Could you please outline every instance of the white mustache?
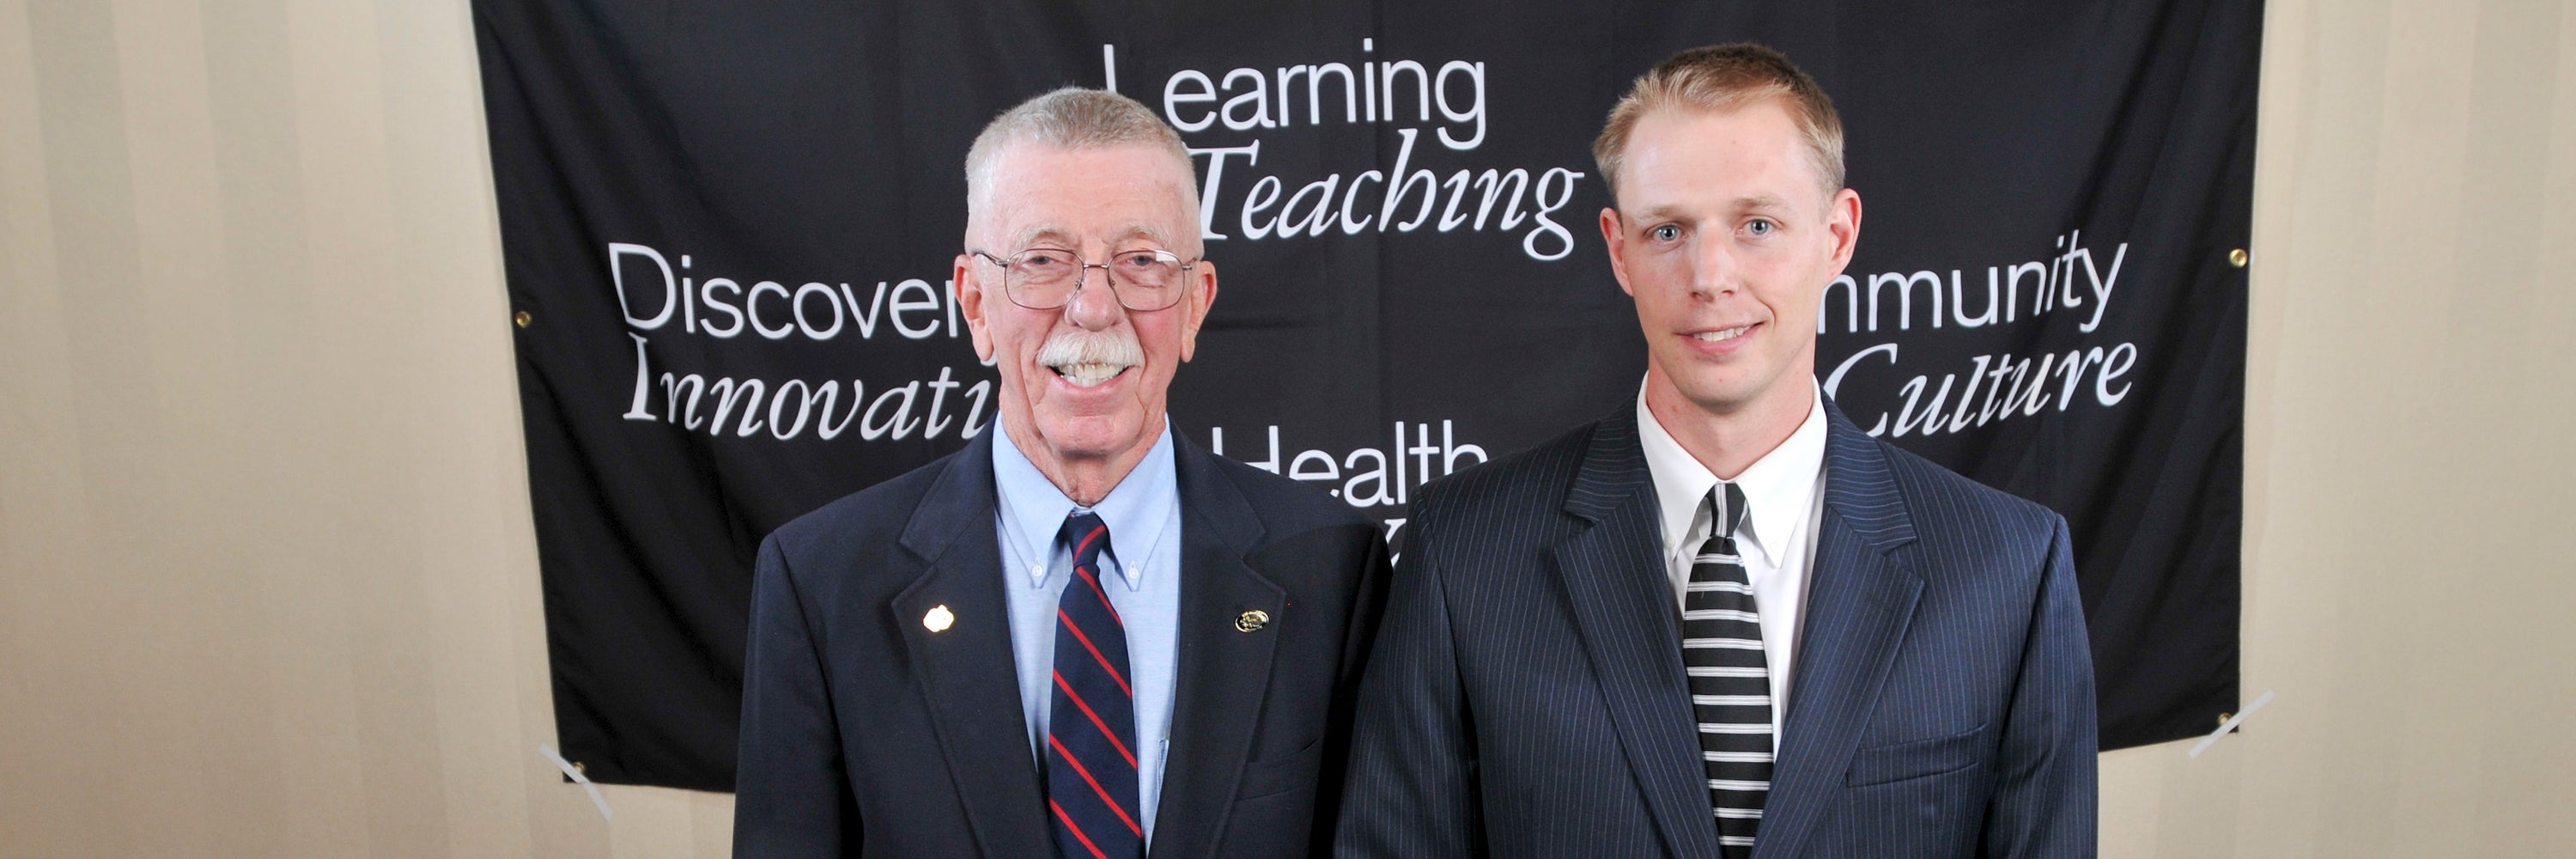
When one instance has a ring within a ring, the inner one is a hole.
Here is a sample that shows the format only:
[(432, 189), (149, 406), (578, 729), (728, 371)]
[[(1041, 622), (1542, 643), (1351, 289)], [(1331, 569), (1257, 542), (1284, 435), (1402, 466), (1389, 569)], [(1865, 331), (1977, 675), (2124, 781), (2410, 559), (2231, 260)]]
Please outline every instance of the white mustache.
[(1054, 369), (1070, 377), (1088, 377), (1076, 381), (1096, 381), (1141, 364), (1143, 360), (1142, 350), (1132, 331), (1122, 327), (1105, 332), (1077, 328), (1063, 330), (1051, 336), (1043, 345), (1037, 359), (1037, 364)]

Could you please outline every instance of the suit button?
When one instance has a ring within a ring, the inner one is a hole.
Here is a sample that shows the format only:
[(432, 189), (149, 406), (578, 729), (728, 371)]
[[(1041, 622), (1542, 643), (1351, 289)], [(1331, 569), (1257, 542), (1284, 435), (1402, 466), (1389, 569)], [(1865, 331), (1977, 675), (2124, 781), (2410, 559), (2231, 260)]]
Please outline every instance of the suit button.
[(1269, 624), (1271, 617), (1267, 612), (1258, 609), (1242, 612), (1234, 622), (1234, 628), (1241, 632), (1249, 633), (1258, 631), (1264, 628)]

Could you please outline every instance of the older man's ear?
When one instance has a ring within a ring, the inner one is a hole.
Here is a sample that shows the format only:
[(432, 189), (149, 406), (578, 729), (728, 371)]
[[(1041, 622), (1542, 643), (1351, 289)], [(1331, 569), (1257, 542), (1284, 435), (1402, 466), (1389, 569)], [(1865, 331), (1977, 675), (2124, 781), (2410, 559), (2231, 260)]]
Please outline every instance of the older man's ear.
[(981, 285), (980, 274), (976, 268), (987, 264), (971, 253), (962, 253), (956, 256), (952, 271), (952, 280), (960, 313), (967, 325), (973, 347), (980, 361), (989, 364), (993, 361), (994, 352), (988, 328), (989, 320), (984, 303), (986, 294)]
[(1196, 337), (1203, 326), (1216, 297), (1218, 281), (1214, 262), (1203, 258), (1192, 267), (1197, 286), (1183, 302), (1188, 314), (1181, 341), (1181, 360), (1185, 363), (1194, 359)]

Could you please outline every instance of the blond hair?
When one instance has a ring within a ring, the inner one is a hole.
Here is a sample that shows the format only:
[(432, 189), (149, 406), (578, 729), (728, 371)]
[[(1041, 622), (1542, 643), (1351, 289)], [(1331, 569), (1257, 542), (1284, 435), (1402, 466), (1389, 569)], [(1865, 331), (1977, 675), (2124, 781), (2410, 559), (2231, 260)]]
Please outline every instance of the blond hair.
[(1815, 82), (1777, 50), (1755, 43), (1741, 42), (1689, 49), (1673, 55), (1636, 79), (1628, 93), (1611, 109), (1606, 125), (1593, 146), (1594, 158), (1615, 199), (1627, 142), (1637, 122), (1653, 111), (1675, 106), (1722, 113), (1768, 100), (1777, 100), (1793, 118), (1828, 195), (1844, 188), (1843, 128), (1830, 100)]

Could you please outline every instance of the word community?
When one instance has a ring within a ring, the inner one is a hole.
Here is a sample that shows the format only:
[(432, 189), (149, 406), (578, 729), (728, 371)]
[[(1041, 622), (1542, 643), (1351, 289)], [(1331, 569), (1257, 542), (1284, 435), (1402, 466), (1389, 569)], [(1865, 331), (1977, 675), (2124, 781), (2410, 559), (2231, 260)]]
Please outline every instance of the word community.
[[(1894, 271), (1868, 275), (1866, 290), (1853, 275), (1841, 275), (1824, 288), (1816, 333), (1829, 334), (1835, 309), (1841, 308), (1847, 334), (1881, 330), (1883, 306), (1895, 309), (1894, 329), (1911, 330), (1917, 323), (1915, 287), (1921, 286), (1927, 316), (1921, 318), (1929, 328), (1940, 329), (1947, 323), (1962, 329), (2014, 323), (2062, 310), (2080, 310), (2090, 318), (2076, 326), (2077, 332), (2091, 334), (2101, 326), (2130, 247), (2125, 241), (2117, 246), (2106, 268), (2097, 263), (2090, 249), (2083, 245), (2081, 229), (2056, 237), (2057, 254), (2046, 260), (1986, 266), (1982, 298), (1966, 288), (1960, 269), (1949, 270), (1946, 314), (1942, 279), (1938, 271)], [(2025, 283), (2030, 289), (2026, 306), (2023, 298)], [(1973, 315), (1968, 311), (1972, 304), (1983, 309)], [(1895, 301), (1881, 303), (1885, 295), (1894, 295)]]

